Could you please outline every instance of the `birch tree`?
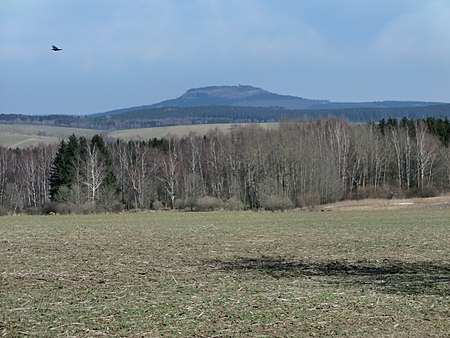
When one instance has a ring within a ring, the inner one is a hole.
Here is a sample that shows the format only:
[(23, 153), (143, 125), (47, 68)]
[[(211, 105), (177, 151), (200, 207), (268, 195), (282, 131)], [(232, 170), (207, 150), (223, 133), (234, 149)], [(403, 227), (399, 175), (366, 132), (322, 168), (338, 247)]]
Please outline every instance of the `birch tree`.
[(426, 124), (422, 121), (417, 121), (415, 130), (416, 138), (416, 152), (417, 174), (417, 186), (419, 189), (423, 189), (425, 185), (431, 182), (433, 167), (438, 151), (438, 145), (436, 139), (431, 135), (427, 131)]
[(175, 200), (177, 196), (178, 178), (177, 174), (177, 170), (181, 163), (181, 157), (179, 153), (179, 140), (175, 138), (171, 138), (169, 142), (169, 151), (162, 153), (160, 158), (159, 173), (157, 176), (158, 180), (163, 183), (164, 188), (170, 200), (172, 210), (175, 206)]

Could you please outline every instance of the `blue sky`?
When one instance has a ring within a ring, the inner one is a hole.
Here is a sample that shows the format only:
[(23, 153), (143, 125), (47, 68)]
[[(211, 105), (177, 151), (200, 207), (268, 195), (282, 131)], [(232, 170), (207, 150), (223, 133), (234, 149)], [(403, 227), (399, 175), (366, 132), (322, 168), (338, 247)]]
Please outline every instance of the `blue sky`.
[[(283, 94), (337, 101), (416, 100), (450, 102), (450, 1), (446, 0), (0, 0), (0, 112), (81, 114), (154, 103), (179, 96), (189, 88), (217, 85), (248, 84)], [(64, 49), (56, 54), (50, 50), (52, 43)]]

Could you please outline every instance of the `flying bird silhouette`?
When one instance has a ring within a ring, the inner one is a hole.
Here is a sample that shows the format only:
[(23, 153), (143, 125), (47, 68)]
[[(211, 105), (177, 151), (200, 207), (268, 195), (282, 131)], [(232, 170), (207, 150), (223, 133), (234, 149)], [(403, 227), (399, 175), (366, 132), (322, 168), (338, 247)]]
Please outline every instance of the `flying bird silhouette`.
[(57, 47), (58, 46), (52, 45), (52, 50), (56, 52), (58, 51), (62, 51), (62, 49)]

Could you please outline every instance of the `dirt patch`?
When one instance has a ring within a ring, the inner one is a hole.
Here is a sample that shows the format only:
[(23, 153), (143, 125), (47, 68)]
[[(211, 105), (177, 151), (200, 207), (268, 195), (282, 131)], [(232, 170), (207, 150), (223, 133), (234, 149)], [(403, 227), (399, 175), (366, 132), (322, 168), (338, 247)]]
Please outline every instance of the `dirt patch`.
[(426, 198), (398, 199), (373, 199), (351, 200), (342, 201), (320, 207), (319, 209), (324, 211), (337, 210), (386, 210), (409, 209), (434, 208), (450, 208), (450, 195), (445, 195), (436, 197)]
[(0, 223), (0, 302), (2, 309), (0, 320), (0, 336), (13, 337), (91, 337), (95, 336), (172, 337), (280, 337), (304, 336), (403, 337), (445, 337), (450, 329), (449, 303), (450, 209), (405, 209), (400, 210), (331, 212), (198, 212), (194, 213), (166, 212), (117, 214), (4, 217)]
[(252, 258), (238, 257), (229, 261), (214, 260), (206, 263), (216, 269), (221, 269), (226, 271), (255, 272), (267, 274), (275, 278), (324, 277), (324, 280), (331, 284), (340, 283), (350, 286), (374, 290), (378, 292), (397, 293), (450, 296), (450, 290), (447, 286), (450, 282), (450, 265), (446, 264), (441, 265), (430, 262), (405, 262), (386, 259), (379, 261), (371, 261), (363, 260), (354, 262), (345, 260), (322, 261), (294, 260), (281, 257), (268, 257)]

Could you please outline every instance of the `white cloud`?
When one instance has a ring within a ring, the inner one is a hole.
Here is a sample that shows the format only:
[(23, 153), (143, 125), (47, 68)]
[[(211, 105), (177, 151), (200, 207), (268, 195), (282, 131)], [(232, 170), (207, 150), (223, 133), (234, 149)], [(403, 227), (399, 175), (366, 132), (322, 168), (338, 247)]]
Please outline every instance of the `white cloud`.
[(203, 59), (207, 57), (223, 62), (233, 62), (270, 63), (275, 64), (289, 60), (306, 61), (313, 61), (328, 55), (324, 41), (318, 32), (305, 25), (299, 20), (295, 20), (295, 15), (286, 15), (286, 12), (273, 12), (274, 6), (270, 6), (260, 1), (228, 1), (200, 0), (196, 2), (197, 12), (202, 12), (197, 17), (198, 22), (194, 31), (187, 31), (188, 38), (187, 43), (192, 45), (187, 48), (191, 55)]
[(60, 43), (63, 48), (71, 51), (75, 63), (77, 57), (85, 70), (104, 67), (120, 68), (136, 60), (152, 65), (161, 63), (176, 62), (198, 64), (206, 61), (231, 63), (242, 61), (254, 63), (270, 63), (285, 62), (291, 59), (308, 62), (329, 58), (330, 54), (323, 38), (318, 32), (299, 21), (291, 13), (284, 11), (274, 12), (275, 5), (262, 1), (248, 0), (194, 0), (185, 2), (175, 0), (129, 1), (71, 1), (62, 3), (54, 0), (39, 2), (40, 6), (31, 6), (29, 2), (22, 6), (15, 6), (16, 15), (7, 30), (8, 36), (21, 34), (2, 46), (12, 46), (1, 53), (0, 58), (15, 58), (19, 57), (31, 59), (38, 56), (33, 50), (20, 49), (16, 44), (27, 46), (34, 43), (38, 49), (53, 43)]
[(398, 17), (387, 25), (385, 29), (378, 37), (374, 45), (376, 51), (385, 58), (390, 59), (397, 59), (406, 58), (406, 60), (416, 59), (425, 62), (431, 63), (436, 62), (444, 62), (448, 64), (450, 56), (450, 3), (446, 1), (437, 0), (428, 2), (417, 10), (413, 12), (406, 13)]

